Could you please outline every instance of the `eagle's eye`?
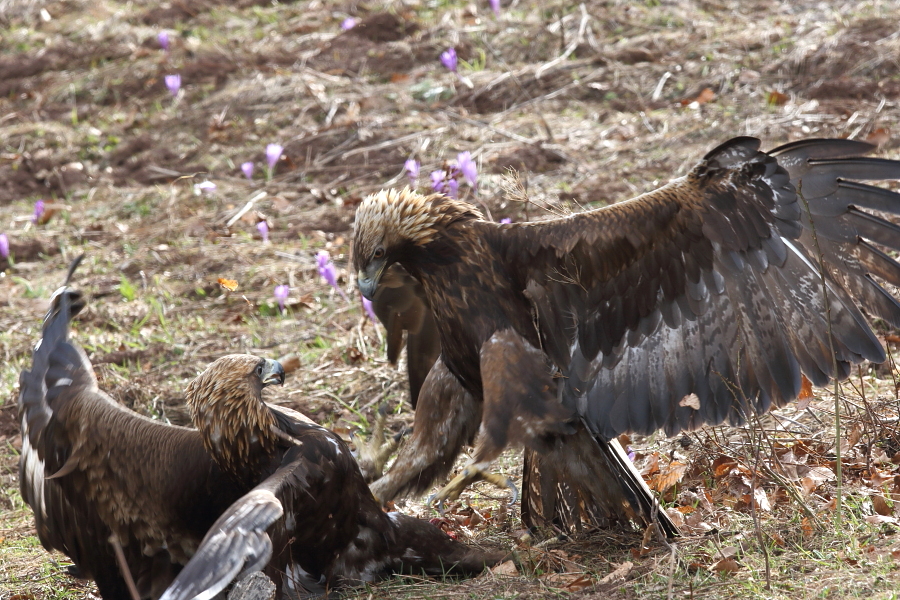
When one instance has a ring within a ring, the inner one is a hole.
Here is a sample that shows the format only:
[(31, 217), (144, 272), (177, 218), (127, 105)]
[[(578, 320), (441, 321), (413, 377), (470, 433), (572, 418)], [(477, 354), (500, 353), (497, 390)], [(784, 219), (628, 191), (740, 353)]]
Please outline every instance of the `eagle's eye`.
[(262, 364), (258, 364), (255, 369), (255, 371), (256, 375), (260, 378), (262, 378), (263, 374), (263, 368)]
[(384, 257), (385, 255), (385, 251), (383, 247), (379, 247), (374, 251), (373, 255), (373, 259), (380, 259)]

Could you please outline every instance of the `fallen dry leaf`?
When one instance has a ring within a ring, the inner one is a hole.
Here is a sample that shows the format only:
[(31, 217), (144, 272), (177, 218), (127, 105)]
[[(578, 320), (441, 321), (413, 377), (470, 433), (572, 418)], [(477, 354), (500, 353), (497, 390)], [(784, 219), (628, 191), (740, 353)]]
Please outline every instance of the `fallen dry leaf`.
[(804, 495), (809, 496), (821, 483), (810, 477), (805, 477), (800, 480), (801, 487)]
[(767, 94), (767, 104), (771, 105), (778, 106), (785, 104), (789, 99), (789, 95), (773, 90)]
[(288, 354), (283, 357), (278, 359), (278, 361), (282, 366), (285, 373), (287, 374), (297, 370), (301, 367), (301, 362), (299, 357), (295, 354)]
[(516, 576), (519, 574), (517, 568), (512, 560), (508, 560), (492, 568), (491, 572), (496, 575), (507, 576)]
[(737, 557), (739, 550), (737, 546), (725, 546), (719, 551), (719, 555), (722, 559), (733, 558)]
[(870, 133), (864, 140), (879, 147), (884, 146), (891, 139), (890, 130), (886, 128), (877, 128)]
[(737, 462), (732, 458), (725, 456), (721, 456), (715, 460), (712, 465), (713, 469), (713, 476), (716, 478), (720, 478), (730, 473), (733, 468), (737, 466)]
[(898, 520), (894, 517), (881, 515), (880, 513), (875, 515), (869, 515), (865, 517), (865, 522), (872, 524), (883, 524), (888, 523), (893, 524), (897, 524)]
[[(896, 477), (891, 473), (885, 473), (873, 467), (871, 474), (870, 481), (870, 485), (875, 488), (880, 488), (887, 483), (892, 481)], [(892, 458), (892, 462), (895, 462), (896, 455)]]
[(550, 573), (541, 576), (539, 579), (550, 587), (559, 588), (572, 592), (583, 590), (593, 585), (593, 580), (588, 576), (584, 574), (574, 573)]
[(662, 471), (651, 478), (649, 485), (653, 490), (662, 493), (666, 491), (682, 480), (687, 469), (687, 464), (679, 461), (672, 461), (664, 471)]
[(696, 410), (700, 411), (700, 402), (699, 398), (694, 392), (680, 399), (679, 406), (686, 407), (690, 407)]
[(808, 517), (803, 517), (801, 521), (801, 528), (803, 535), (803, 537), (807, 538), (812, 536), (813, 532), (813, 527)]
[(734, 558), (726, 558), (718, 561), (709, 568), (713, 571), (721, 573), (733, 573), (740, 570), (740, 566)]
[(771, 511), (771, 504), (769, 500), (768, 496), (763, 488), (759, 487), (755, 487), (753, 495), (757, 506), (760, 510), (767, 511)]
[(874, 495), (870, 498), (872, 499), (873, 508), (877, 514), (884, 516), (893, 516), (894, 511), (888, 504), (886, 500), (883, 496), (879, 495)]
[(705, 88), (694, 98), (686, 98), (681, 100), (680, 102), (682, 106), (689, 106), (695, 103), (698, 105), (707, 103), (713, 101), (716, 97), (715, 92), (710, 88)]
[(862, 430), (859, 424), (855, 424), (851, 430), (848, 435), (847, 441), (850, 448), (856, 445), (859, 441), (862, 435)]
[(235, 280), (223, 278), (218, 278), (217, 281), (219, 285), (228, 291), (232, 292), (236, 290), (238, 286), (238, 282)]
[(659, 464), (659, 454), (655, 452), (649, 455), (647, 462), (645, 466), (641, 471), (641, 475), (646, 479), (659, 472), (660, 471)]
[(606, 584), (617, 581), (624, 580), (631, 572), (634, 566), (632, 562), (626, 561), (619, 565), (611, 572), (602, 578), (598, 583), (600, 585)]
[(892, 462), (883, 448), (876, 446), (871, 449), (871, 459), (872, 463), (877, 464), (884, 464)]
[(801, 375), (801, 388), (800, 392), (798, 396), (798, 400), (807, 400), (813, 397), (812, 383), (805, 375)]

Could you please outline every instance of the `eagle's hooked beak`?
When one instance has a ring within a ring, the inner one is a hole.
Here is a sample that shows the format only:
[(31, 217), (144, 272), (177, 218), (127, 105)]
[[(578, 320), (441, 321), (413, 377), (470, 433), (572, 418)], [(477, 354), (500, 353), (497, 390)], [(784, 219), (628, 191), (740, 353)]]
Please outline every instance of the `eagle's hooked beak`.
[(357, 282), (358, 288), (363, 296), (370, 301), (373, 299), (376, 292), (382, 275), (386, 266), (386, 260), (373, 260), (365, 268), (358, 271), (357, 276)]
[(285, 373), (283, 367), (278, 361), (266, 358), (261, 377), (262, 387), (274, 384), (283, 385), (285, 378)]

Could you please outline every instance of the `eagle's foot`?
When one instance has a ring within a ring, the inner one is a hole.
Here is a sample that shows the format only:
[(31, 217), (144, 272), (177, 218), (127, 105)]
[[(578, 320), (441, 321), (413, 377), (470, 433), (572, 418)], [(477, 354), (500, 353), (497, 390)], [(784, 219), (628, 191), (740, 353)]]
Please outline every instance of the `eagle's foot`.
[(466, 466), (463, 471), (442, 489), (428, 498), (426, 505), (430, 506), (436, 503), (437, 510), (442, 516), (444, 512), (444, 503), (458, 499), (462, 491), (476, 481), (484, 481), (492, 484), (501, 489), (507, 489), (511, 492), (509, 504), (514, 504), (518, 498), (518, 490), (512, 479), (501, 474), (486, 471), (488, 463), (477, 464), (473, 463)]
[(405, 431), (393, 435), (389, 438), (385, 437), (387, 406), (382, 406), (377, 412), (373, 426), (372, 434), (369, 440), (365, 441), (358, 436), (354, 436), (354, 441), (357, 449), (358, 463), (366, 482), (370, 483), (378, 479), (382, 476), (385, 465), (390, 457), (396, 450)]

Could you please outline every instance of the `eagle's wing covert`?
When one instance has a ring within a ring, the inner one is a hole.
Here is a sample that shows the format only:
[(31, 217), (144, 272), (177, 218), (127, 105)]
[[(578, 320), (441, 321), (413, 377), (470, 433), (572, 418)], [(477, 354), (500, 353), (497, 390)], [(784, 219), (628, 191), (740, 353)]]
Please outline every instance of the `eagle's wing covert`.
[[(713, 150), (686, 176), (640, 198), (550, 222), (495, 226), (493, 239), (536, 310), (543, 348), (564, 375), (563, 402), (576, 408), (594, 431), (608, 440), (625, 430), (647, 433), (662, 427), (670, 434), (706, 423), (741, 422), (749, 410), (759, 413), (793, 399), (799, 393), (801, 371), (820, 386), (833, 374), (832, 355), (837, 356), (838, 376), (847, 376), (850, 364), (863, 360), (884, 361), (884, 352), (857, 305), (896, 326), (900, 324), (900, 305), (872, 276), (900, 286), (900, 266), (877, 246), (900, 247), (900, 228), (868, 211), (900, 212), (900, 194), (852, 181), (900, 179), (900, 162), (853, 156), (871, 150), (871, 145), (843, 140), (812, 140), (786, 145), (767, 154), (758, 151), (759, 140), (737, 137)], [(824, 294), (817, 256), (824, 257), (828, 294)], [(827, 338), (829, 317), (834, 339)]]

